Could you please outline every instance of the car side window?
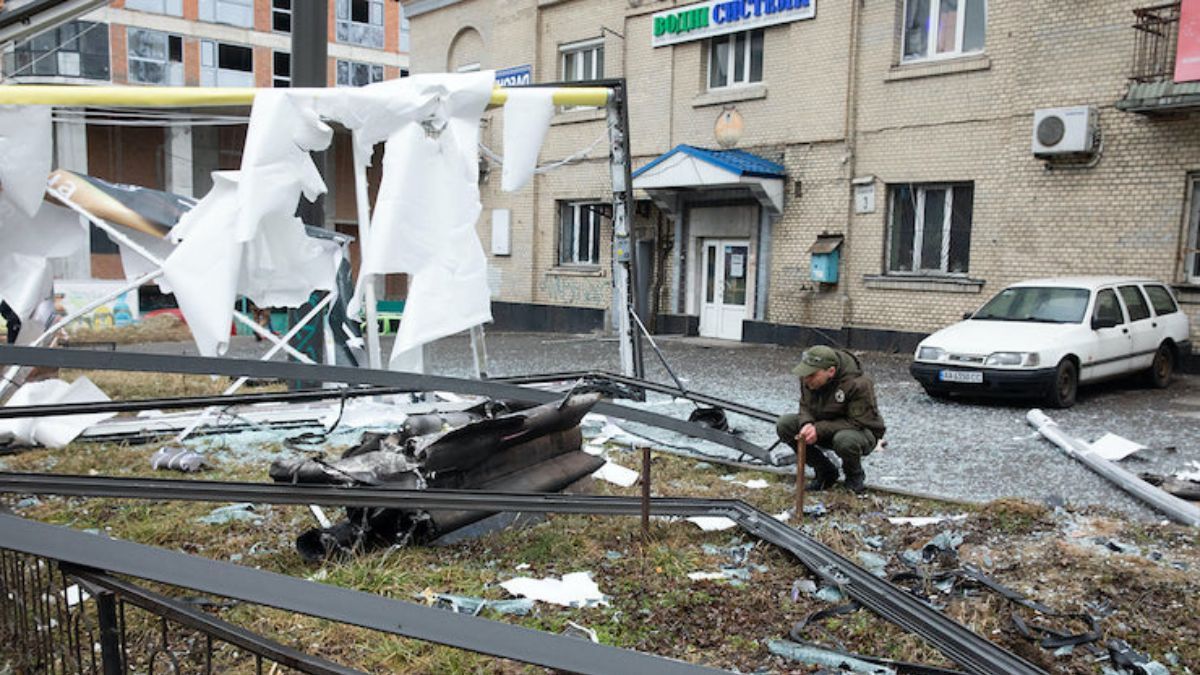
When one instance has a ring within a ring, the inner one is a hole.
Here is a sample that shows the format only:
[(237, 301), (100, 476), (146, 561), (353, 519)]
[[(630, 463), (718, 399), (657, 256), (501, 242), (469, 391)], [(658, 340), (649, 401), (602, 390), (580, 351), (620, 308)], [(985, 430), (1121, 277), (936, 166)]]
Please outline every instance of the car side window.
[(1093, 315), (1094, 319), (1107, 322), (1114, 322), (1118, 325), (1124, 323), (1124, 317), (1115, 292), (1111, 289), (1104, 289), (1098, 292), (1097, 296), (1095, 309)]
[(1170, 293), (1164, 286), (1156, 285), (1146, 285), (1144, 289), (1154, 310), (1155, 314), (1160, 316), (1177, 312), (1178, 308)]
[(1131, 322), (1149, 318), (1151, 314), (1149, 307), (1138, 287), (1134, 285), (1126, 285), (1119, 287), (1120, 294), (1129, 312)]

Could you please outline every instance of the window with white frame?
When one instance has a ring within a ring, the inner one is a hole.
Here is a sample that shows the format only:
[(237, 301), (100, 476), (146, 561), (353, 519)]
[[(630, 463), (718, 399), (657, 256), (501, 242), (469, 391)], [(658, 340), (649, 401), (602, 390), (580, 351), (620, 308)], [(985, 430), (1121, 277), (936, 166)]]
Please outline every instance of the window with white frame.
[(1200, 284), (1200, 175), (1194, 175), (1189, 178), (1188, 192), (1189, 196), (1188, 207), (1188, 221), (1186, 269), (1187, 282), (1191, 284)]
[(562, 80), (568, 82), (576, 82), (602, 79), (604, 75), (604, 41), (602, 37), (585, 41), (567, 44), (560, 47), (562, 70)]
[(343, 60), (339, 59), (336, 64), (336, 86), (361, 86), (382, 81), (384, 76), (383, 65)]
[(165, 85), (180, 86), (184, 84), (182, 37), (152, 30), (130, 28), (127, 32), (128, 54), (128, 78), (130, 82)]
[(399, 47), (399, 51), (403, 53), (409, 52), (410, 48), (410, 22), (406, 15), (404, 15), (403, 5), (399, 4), (396, 6), (401, 13), (400, 22)]
[(748, 84), (762, 81), (764, 29), (759, 29), (714, 37), (709, 41), (708, 80), (709, 90)]
[(354, 44), (379, 49), (384, 48), (384, 0), (336, 0), (335, 10), (336, 22), (335, 36), (338, 42)]
[(291, 30), (292, 14), (292, 0), (272, 0), (272, 8), (271, 12), (272, 24), (272, 30), (276, 32), (290, 34)]
[(983, 51), (986, 29), (986, 0), (906, 0), (903, 19), (902, 61), (911, 61), (951, 57)]
[(605, 217), (604, 204), (592, 202), (581, 202), (561, 201), (559, 205), (559, 264), (564, 265), (583, 265), (594, 266), (599, 264), (599, 247), (601, 223)]
[(177, 16), (183, 16), (182, 0), (126, 0), (124, 6), (126, 9)]
[(254, 24), (254, 0), (199, 0), (198, 7), (199, 19), (203, 21), (228, 24), (241, 27), (252, 28)]
[(204, 40), (201, 44), (201, 86), (227, 86), (254, 87), (253, 64), (253, 50), (249, 47)]
[(272, 86), (276, 88), (286, 88), (291, 86), (291, 72), (290, 53), (286, 52), (273, 51), (273, 71)]
[(891, 206), (887, 263), (887, 272), (898, 274), (943, 275), (964, 274), (968, 273), (974, 190), (972, 183), (948, 184), (898, 184), (889, 186)]

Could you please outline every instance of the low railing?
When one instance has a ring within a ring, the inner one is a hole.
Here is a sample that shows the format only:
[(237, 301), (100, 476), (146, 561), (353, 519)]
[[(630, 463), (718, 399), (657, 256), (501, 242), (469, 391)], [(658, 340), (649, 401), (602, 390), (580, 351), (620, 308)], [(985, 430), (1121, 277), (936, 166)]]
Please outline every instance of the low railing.
[(1156, 6), (1133, 9), (1136, 18), (1133, 69), (1130, 79), (1136, 82), (1152, 82), (1171, 79), (1173, 75), (1178, 44), (1180, 13), (1181, 2), (1177, 1)]
[(294, 672), (344, 675), (358, 672), (286, 647), (213, 616), (197, 605), (181, 602), (99, 571), (80, 568), (0, 548), (0, 672), (19, 674), (56, 674), (118, 675), (126, 673), (279, 673)]

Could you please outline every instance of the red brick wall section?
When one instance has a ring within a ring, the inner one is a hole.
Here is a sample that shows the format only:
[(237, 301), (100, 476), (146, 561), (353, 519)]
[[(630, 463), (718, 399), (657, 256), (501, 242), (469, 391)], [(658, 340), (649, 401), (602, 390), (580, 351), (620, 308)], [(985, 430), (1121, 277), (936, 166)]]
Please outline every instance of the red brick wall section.
[(271, 32), (271, 12), (272, 0), (258, 0), (254, 5), (254, 29), (261, 32)]
[(112, 82), (116, 84), (128, 84), (128, 72), (127, 49), (126, 30), (123, 25), (109, 24), (112, 73)]
[[(385, 49), (386, 51), (395, 53), (399, 51), (399, 29), (401, 10), (401, 5), (397, 2), (385, 2), (384, 9)], [(385, 79), (391, 79), (393, 77), (385, 74)]]
[(91, 272), (93, 278), (102, 279), (124, 279), (125, 277), (122, 263), (119, 254), (91, 254)]
[(253, 47), (253, 63), (255, 86), (261, 88), (270, 88), (272, 84), (273, 63), (272, 62), (272, 49), (268, 47), (258, 46)]
[(184, 37), (184, 77), (186, 86), (199, 86), (200, 82), (200, 40), (194, 38)]
[(200, 0), (183, 0), (183, 18), (190, 21), (197, 21), (199, 17), (198, 6)]

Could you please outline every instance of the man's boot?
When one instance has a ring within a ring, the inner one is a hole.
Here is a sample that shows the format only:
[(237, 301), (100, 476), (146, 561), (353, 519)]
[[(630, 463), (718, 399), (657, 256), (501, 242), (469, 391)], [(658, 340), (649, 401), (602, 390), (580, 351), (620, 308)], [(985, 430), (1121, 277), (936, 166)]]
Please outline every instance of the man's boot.
[(813, 492), (825, 490), (836, 483), (838, 476), (837, 468), (819, 448), (808, 447), (805, 454), (806, 464), (814, 469), (815, 477), (805, 485), (805, 490)]
[(842, 465), (845, 476), (845, 485), (847, 489), (856, 494), (862, 494), (866, 492), (865, 479), (865, 472), (862, 467), (861, 458), (857, 455), (852, 455), (848, 454), (842, 457)]

